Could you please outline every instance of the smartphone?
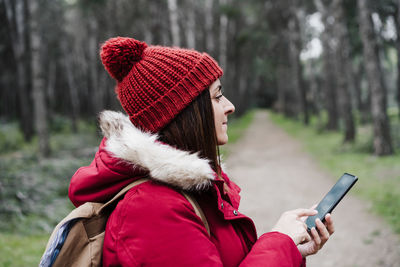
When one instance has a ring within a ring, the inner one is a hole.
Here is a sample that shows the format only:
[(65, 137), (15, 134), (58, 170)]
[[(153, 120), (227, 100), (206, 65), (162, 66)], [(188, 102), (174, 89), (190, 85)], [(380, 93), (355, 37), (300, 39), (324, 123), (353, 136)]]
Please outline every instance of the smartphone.
[(343, 175), (325, 196), (321, 201), (316, 208), (318, 214), (308, 217), (306, 221), (307, 226), (309, 231), (310, 231), (312, 227), (315, 227), (315, 220), (318, 218), (323, 222), (327, 213), (331, 213), (336, 206), (357, 181), (359, 179), (355, 176), (347, 173), (344, 173)]

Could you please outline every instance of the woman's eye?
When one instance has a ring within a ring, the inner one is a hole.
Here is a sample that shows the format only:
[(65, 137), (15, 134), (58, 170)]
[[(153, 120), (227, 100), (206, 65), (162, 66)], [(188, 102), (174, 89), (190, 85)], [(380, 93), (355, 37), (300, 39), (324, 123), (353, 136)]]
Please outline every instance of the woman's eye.
[(223, 96), (223, 91), (222, 87), (220, 87), (217, 92), (217, 94), (214, 98), (218, 101), (220, 101), (220, 100)]

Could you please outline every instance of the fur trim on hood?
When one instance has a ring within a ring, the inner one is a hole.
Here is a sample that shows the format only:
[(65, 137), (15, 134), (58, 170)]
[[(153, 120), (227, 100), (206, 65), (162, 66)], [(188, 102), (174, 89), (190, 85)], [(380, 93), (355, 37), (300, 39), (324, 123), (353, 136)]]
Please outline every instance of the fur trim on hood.
[(109, 111), (102, 111), (99, 116), (99, 121), (100, 127), (104, 135), (107, 139), (106, 144), (106, 150), (114, 156), (131, 165), (135, 168), (139, 167), (148, 170), (152, 179), (186, 190), (201, 190), (206, 188), (211, 185), (211, 180), (215, 179), (215, 173), (210, 166), (208, 160), (199, 157), (197, 153), (191, 153), (173, 148), (173, 147), (162, 143), (157, 140), (157, 135), (144, 132), (137, 128), (132, 124), (127, 116), (119, 112)]

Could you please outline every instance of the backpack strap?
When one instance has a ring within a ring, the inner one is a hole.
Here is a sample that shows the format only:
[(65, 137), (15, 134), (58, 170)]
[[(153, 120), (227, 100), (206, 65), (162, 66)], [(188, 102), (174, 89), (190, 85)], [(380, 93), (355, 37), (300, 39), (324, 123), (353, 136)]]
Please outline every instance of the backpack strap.
[(211, 236), (210, 232), (210, 228), (207, 220), (200, 206), (196, 200), (193, 196), (183, 191), (181, 191), (181, 193), (189, 202), (193, 207), (196, 214), (196, 215), (200, 217), (207, 231), (209, 236)]
[(112, 199), (107, 202), (99, 209), (98, 213), (100, 213), (116, 201), (121, 197), (128, 191), (132, 188), (136, 186), (145, 182), (150, 181), (150, 179), (148, 178), (141, 178), (129, 184), (116, 194)]

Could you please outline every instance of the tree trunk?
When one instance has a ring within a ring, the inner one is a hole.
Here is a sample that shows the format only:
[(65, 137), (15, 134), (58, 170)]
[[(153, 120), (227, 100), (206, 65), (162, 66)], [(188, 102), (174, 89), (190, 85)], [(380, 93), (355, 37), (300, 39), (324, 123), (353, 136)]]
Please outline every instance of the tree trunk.
[(336, 58), (336, 72), (339, 100), (340, 114), (344, 122), (345, 129), (344, 142), (354, 142), (355, 138), (355, 128), (352, 110), (350, 87), (352, 75), (352, 69), (349, 61), (350, 57), (350, 51), (349, 36), (346, 25), (343, 7), (343, 0), (335, 0), (332, 2), (333, 12), (335, 16), (335, 33), (337, 37)]
[(311, 59), (306, 61), (305, 70), (306, 74), (307, 72), (309, 76), (309, 92), (307, 102), (310, 103), (310, 108), (309, 106), (310, 113), (320, 116), (320, 114), (319, 114), (322, 109), (322, 105), (323, 101), (321, 97), (321, 93), (319, 89), (320, 87), (318, 83), (318, 79), (317, 74), (318, 72), (315, 67), (316, 63), (315, 64), (315, 59)]
[(175, 46), (179, 46), (181, 45), (180, 34), (180, 30), (178, 17), (178, 13), (177, 0), (168, 0), (169, 17), (170, 21), (171, 30), (172, 40), (172, 45)]
[(293, 87), (293, 78), (293, 66), (291, 66), (291, 56), (289, 44), (287, 33), (282, 31), (280, 34), (280, 40), (277, 46), (277, 55), (276, 55), (278, 59), (276, 68), (277, 82), (278, 108), (277, 106), (278, 111), (288, 117), (295, 118), (298, 114), (298, 97), (296, 92)]
[[(228, 35), (228, 17), (226, 14), (222, 13), (220, 16), (220, 21), (219, 42), (219, 63), (223, 69), (227, 72), (226, 70), (227, 66), (227, 53), (228, 49), (227, 45)], [(228, 0), (219, 0), (219, 5), (221, 6), (225, 6), (228, 4)]]
[(215, 40), (213, 34), (212, 34), (215, 30), (213, 29), (214, 25), (214, 21), (213, 10), (214, 0), (205, 0), (205, 22), (204, 20), (205, 26), (205, 33), (206, 31), (205, 37), (206, 45), (206, 49), (208, 53), (213, 54), (215, 49)]
[[(290, 79), (286, 81), (289, 85), (287, 89), (286, 99), (290, 98), (295, 101), (290, 101), (290, 105), (287, 105), (286, 106), (286, 114), (290, 116), (292, 113), (298, 115), (302, 110), (302, 106), (301, 97), (301, 85), (302, 85), (300, 73), (301, 69), (299, 58), (300, 51), (298, 45), (298, 29), (296, 29), (296, 24), (295, 19), (292, 15), (288, 22), (288, 29), (287, 38), (289, 46), (287, 51), (288, 55), (288, 68)], [(290, 110), (287, 109), (290, 106)], [(287, 64), (285, 62), (282, 64)]]
[(165, 10), (164, 5), (167, 5), (166, 1), (162, 6), (159, 2), (144, 0), (142, 0), (142, 5), (148, 5), (149, 11), (149, 15), (152, 19), (150, 21), (146, 20), (143, 20), (143, 28), (147, 27), (151, 30), (145, 30), (144, 32), (145, 40), (147, 44), (166, 44), (163, 36), (169, 27), (169, 25), (165, 25), (164, 20), (164, 15), (168, 19), (169, 13), (165, 14)]
[(265, 5), (265, 15), (270, 18), (270, 27), (272, 32), (275, 36), (272, 40), (270, 47), (273, 54), (275, 75), (277, 96), (276, 109), (288, 117), (297, 118), (299, 114), (299, 107), (300, 103), (299, 90), (300, 83), (298, 79), (299, 77), (299, 66), (298, 57), (299, 53), (297, 44), (294, 43), (298, 38), (298, 33), (296, 29), (296, 24), (291, 21), (294, 15), (293, 9), (288, 9), (288, 6), (293, 6), (294, 1), (280, 1), (273, 5)]
[(289, 20), (289, 24), (290, 48), (290, 55), (292, 75), (292, 80), (293, 86), (292, 91), (295, 96), (295, 98), (299, 100), (294, 102), (300, 102), (300, 109), (296, 108), (303, 116), (303, 123), (308, 126), (309, 122), (309, 115), (306, 97), (306, 90), (303, 78), (303, 67), (300, 60), (300, 55), (302, 48), (301, 30), (300, 25), (299, 19), (304, 15), (300, 14), (303, 12), (300, 7), (299, 0), (292, 0), (291, 7), (291, 16)]
[(49, 155), (50, 151), (48, 130), (47, 121), (47, 112), (45, 92), (45, 80), (43, 76), (43, 67), (41, 53), (43, 50), (43, 46), (40, 33), (38, 20), (39, 14), (39, 5), (38, 0), (30, 0), (30, 10), (32, 18), (30, 25), (32, 48), (31, 46), (32, 56), (32, 76), (34, 116), (35, 125), (38, 137), (39, 147), (39, 152), (40, 156), (45, 157)]
[(330, 14), (330, 10), (327, 10), (323, 3), (319, 0), (313, 0), (318, 10), (321, 14), (325, 29), (321, 35), (321, 39), (323, 50), (323, 63), (324, 83), (325, 99), (326, 107), (328, 114), (328, 122), (326, 126), (327, 130), (338, 130), (338, 115), (337, 102), (336, 85), (336, 81), (332, 67), (334, 64), (335, 55), (334, 50), (332, 46), (331, 37), (333, 32), (331, 19), (329, 19)]
[(353, 68), (353, 72), (352, 72), (354, 76), (353, 82), (355, 90), (356, 97), (356, 101), (357, 109), (360, 115), (360, 122), (361, 124), (365, 124), (369, 122), (370, 120), (370, 94), (368, 86), (367, 89), (366, 96), (363, 97), (362, 93), (362, 89), (363, 75), (364, 71), (363, 62), (361, 61)]
[(354, 80), (353, 78), (354, 84), (355, 97), (356, 103), (356, 107), (361, 116), (362, 111), (363, 113), (362, 107), (363, 102), (362, 97), (361, 83), (362, 71), (361, 73), (362, 67), (360, 63), (353, 65), (353, 69), (352, 73), (354, 74)]
[(396, 22), (397, 28), (396, 26), (397, 34), (397, 77), (397, 95), (398, 111), (399, 119), (400, 117), (400, 0), (398, 0), (397, 3), (397, 17)]
[(98, 45), (99, 41), (97, 36), (98, 32), (98, 21), (94, 13), (91, 20), (89, 20), (89, 30), (88, 43), (89, 63), (90, 85), (89, 91), (90, 93), (90, 97), (92, 104), (93, 112), (96, 114), (102, 110), (104, 106), (103, 98), (104, 94), (103, 86), (100, 86), (99, 82), (98, 57), (99, 49)]
[(379, 156), (384, 155), (388, 155), (393, 153), (392, 143), (391, 141), (389, 120), (386, 111), (387, 106), (386, 91), (385, 87), (384, 87), (377, 44), (371, 17), (371, 13), (367, 4), (367, 0), (358, 0), (359, 18), (359, 22), (362, 42), (363, 44), (363, 53), (368, 85), (370, 87), (371, 97), (371, 105), (374, 133), (374, 139), (373, 143), (374, 147), (374, 153)]
[[(56, 87), (56, 79), (57, 65), (56, 63), (52, 58), (48, 64), (48, 71), (46, 89), (45, 94), (47, 95), (48, 103), (48, 107), (47, 105), (48, 110), (52, 111), (57, 109), (57, 105), (56, 90), (55, 85)], [(49, 120), (52, 121), (52, 113), (50, 113), (49, 116)]]
[(196, 49), (196, 42), (195, 33), (196, 29), (195, 20), (195, 16), (196, 2), (188, 2), (187, 4), (188, 6), (186, 13), (187, 12), (186, 34), (186, 43), (187, 47), (192, 49)]
[(78, 129), (77, 124), (78, 117), (79, 111), (80, 101), (78, 93), (78, 89), (77, 85), (75, 81), (74, 73), (72, 69), (73, 64), (72, 60), (73, 59), (69, 56), (71, 51), (68, 51), (67, 45), (67, 41), (65, 38), (64, 40), (61, 44), (61, 46), (63, 54), (63, 66), (65, 71), (69, 93), (70, 101), (71, 105), (70, 114), (72, 121), (72, 128), (73, 132), (77, 132)]
[(6, 10), (7, 20), (7, 24), (10, 34), (12, 44), (11, 46), (16, 66), (16, 78), (18, 102), (19, 111), (18, 112), (20, 127), (26, 141), (30, 141), (34, 134), (34, 126), (32, 117), (31, 98), (30, 81), (31, 77), (30, 58), (30, 41), (29, 32), (26, 27), (29, 21), (29, 15), (28, 0), (15, 0), (17, 1), (4, 0), (3, 3)]
[(288, 89), (287, 90), (288, 79), (287, 75), (289, 71), (285, 63), (279, 62), (276, 70), (277, 76), (277, 111), (282, 114), (285, 114), (287, 117), (289, 114), (287, 106), (289, 105), (289, 104), (286, 98)]

